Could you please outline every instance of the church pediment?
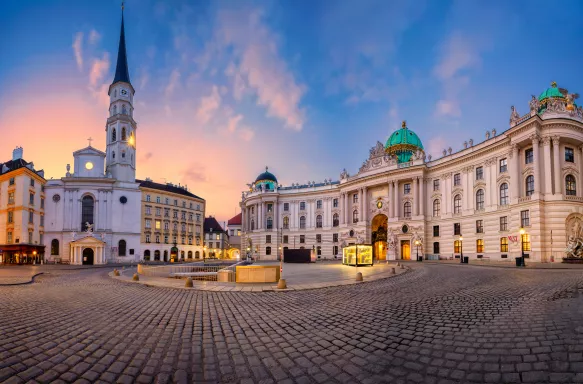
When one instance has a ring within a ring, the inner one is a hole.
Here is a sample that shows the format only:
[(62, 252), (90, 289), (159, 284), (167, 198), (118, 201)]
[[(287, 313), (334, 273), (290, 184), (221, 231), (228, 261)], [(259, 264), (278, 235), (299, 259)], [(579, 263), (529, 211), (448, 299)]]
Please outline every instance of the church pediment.
[(95, 156), (96, 155), (104, 157), (107, 155), (105, 153), (96, 149), (92, 147), (88, 146), (88, 147), (78, 150), (73, 153), (73, 156), (84, 155), (91, 155)]
[(98, 239), (91, 235), (87, 235), (87, 236), (80, 238), (78, 238), (71, 242), (71, 244), (77, 245), (98, 246), (105, 246), (106, 243)]

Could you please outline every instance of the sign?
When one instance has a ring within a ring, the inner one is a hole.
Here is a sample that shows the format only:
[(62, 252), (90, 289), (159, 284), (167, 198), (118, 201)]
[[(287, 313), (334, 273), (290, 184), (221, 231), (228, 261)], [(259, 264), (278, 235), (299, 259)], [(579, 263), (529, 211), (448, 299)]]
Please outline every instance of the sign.
[(518, 236), (514, 235), (509, 235), (508, 237), (509, 241), (513, 243), (517, 243), (518, 241)]

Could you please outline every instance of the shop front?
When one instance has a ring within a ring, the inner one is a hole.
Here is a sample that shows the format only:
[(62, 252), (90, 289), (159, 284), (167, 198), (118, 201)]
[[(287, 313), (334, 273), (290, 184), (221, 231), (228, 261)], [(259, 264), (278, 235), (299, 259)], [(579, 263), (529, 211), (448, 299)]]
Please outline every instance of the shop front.
[(350, 245), (343, 248), (343, 265), (355, 266), (368, 266), (373, 265), (373, 245)]
[(0, 264), (39, 264), (44, 263), (44, 253), (45, 245), (20, 244), (0, 245)]

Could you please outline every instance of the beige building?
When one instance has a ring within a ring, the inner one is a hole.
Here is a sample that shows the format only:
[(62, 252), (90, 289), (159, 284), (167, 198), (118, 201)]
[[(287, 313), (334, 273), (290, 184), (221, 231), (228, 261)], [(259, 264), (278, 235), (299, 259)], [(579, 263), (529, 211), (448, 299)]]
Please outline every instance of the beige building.
[(0, 164), (0, 264), (6, 263), (17, 264), (40, 262), (44, 260), (45, 252), (43, 243), (45, 196), (44, 187), (46, 182), (43, 171), (35, 171), (33, 162), (27, 162), (22, 158), (23, 150), (20, 146), (13, 150), (12, 160)]
[(171, 183), (163, 184), (154, 182), (148, 178), (144, 180), (136, 180), (140, 185), (140, 189), (142, 193), (141, 208), (142, 225), (141, 241), (142, 259), (146, 261), (177, 261), (203, 258), (203, 228), (206, 204), (205, 200), (188, 191), (186, 186), (175, 185)]

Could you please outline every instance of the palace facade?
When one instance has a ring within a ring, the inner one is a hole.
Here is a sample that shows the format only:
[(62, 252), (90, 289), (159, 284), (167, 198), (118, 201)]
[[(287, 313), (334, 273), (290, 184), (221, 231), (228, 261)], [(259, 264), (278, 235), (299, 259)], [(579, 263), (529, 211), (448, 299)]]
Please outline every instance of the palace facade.
[(343, 246), (358, 243), (372, 244), (375, 259), (410, 259), (418, 254), (431, 258), (459, 258), (461, 254), (473, 258), (512, 260), (522, 255), (534, 261), (561, 261), (568, 241), (582, 238), (583, 196), (581, 185), (583, 170), (583, 108), (573, 103), (576, 96), (553, 82), (549, 88), (529, 102), (530, 111), (521, 117), (512, 106), (509, 129), (499, 134), (495, 130), (486, 133), (485, 141), (475, 144), (470, 139), (458, 153), (445, 148), (441, 157), (435, 160), (425, 154), (421, 139), (403, 122), (401, 129), (394, 132), (384, 145), (379, 142), (370, 151), (370, 156), (354, 176), (343, 170), (338, 181), (327, 180), (300, 185), (281, 186), (274, 175), (267, 170), (259, 175), (247, 191), (243, 192), (241, 201), (243, 234), (241, 247), (253, 256), (263, 259), (277, 259), (283, 248), (313, 248), (321, 258), (330, 258), (341, 255)]

